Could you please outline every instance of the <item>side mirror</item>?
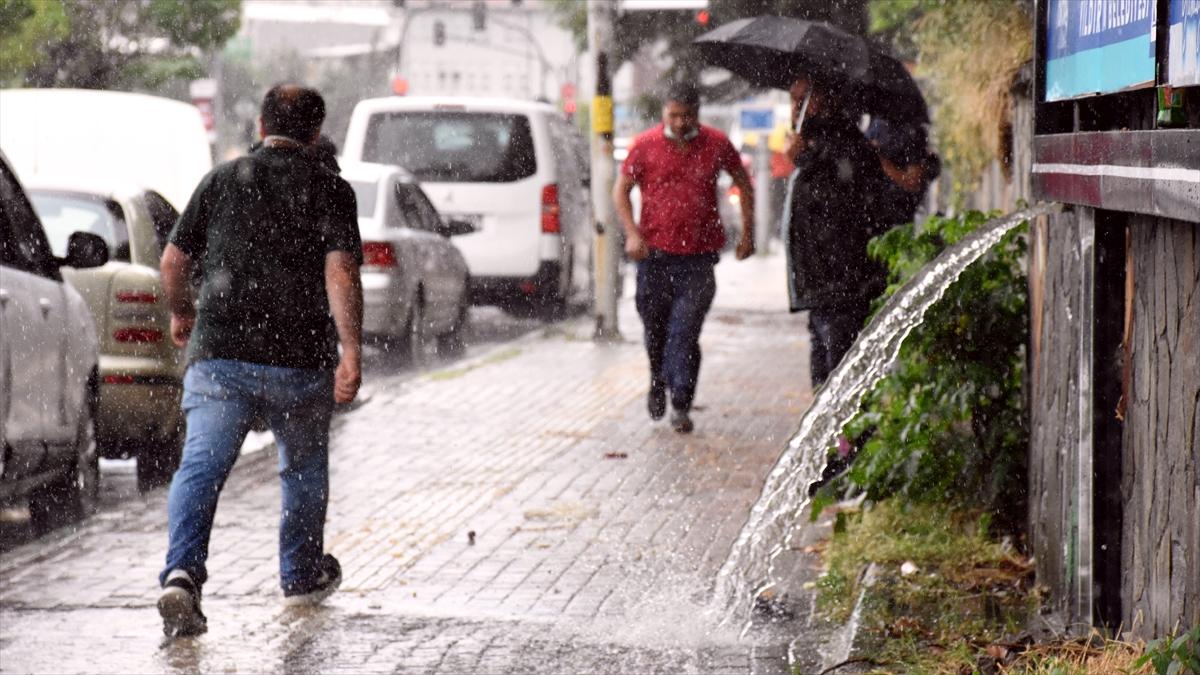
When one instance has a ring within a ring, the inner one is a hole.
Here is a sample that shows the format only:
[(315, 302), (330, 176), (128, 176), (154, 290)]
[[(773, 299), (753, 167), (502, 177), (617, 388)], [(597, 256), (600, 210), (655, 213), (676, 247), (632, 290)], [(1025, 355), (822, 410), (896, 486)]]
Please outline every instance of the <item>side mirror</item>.
[(446, 237), (450, 237), (470, 234), (476, 230), (475, 226), (470, 222), (463, 220), (451, 220), (445, 221), (439, 229), (439, 233)]
[(101, 266), (107, 263), (109, 259), (108, 244), (103, 238), (95, 234), (80, 232), (74, 232), (69, 237), (66, 257), (60, 259), (60, 264), (78, 269), (92, 268)]

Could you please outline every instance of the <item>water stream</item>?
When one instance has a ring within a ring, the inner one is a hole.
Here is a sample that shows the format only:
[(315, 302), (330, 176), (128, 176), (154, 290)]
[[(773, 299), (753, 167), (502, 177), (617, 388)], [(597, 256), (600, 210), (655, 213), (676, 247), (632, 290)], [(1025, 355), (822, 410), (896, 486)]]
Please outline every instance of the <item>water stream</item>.
[(797, 520), (808, 503), (807, 486), (820, 478), (827, 454), (843, 427), (857, 412), (863, 398), (891, 368), (907, 335), (922, 321), (925, 314), (970, 264), (988, 252), (1005, 234), (1027, 220), (1056, 211), (1059, 205), (1044, 204), (989, 221), (944, 251), (906, 283), (871, 320), (820, 391), (800, 422), (800, 427), (769, 474), (762, 491), (716, 579), (713, 607), (722, 624), (749, 622), (756, 598), (775, 583), (774, 564), (780, 553), (789, 549)]

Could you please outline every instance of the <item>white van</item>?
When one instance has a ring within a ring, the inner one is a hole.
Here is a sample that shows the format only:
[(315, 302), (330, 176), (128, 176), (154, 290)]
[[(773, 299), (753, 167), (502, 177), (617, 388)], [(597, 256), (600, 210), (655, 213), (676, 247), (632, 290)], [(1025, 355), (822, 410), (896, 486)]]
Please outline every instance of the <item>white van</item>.
[(90, 185), (106, 179), (114, 185), (137, 185), (157, 191), (182, 212), (200, 179), (212, 168), (211, 149), (199, 110), (191, 104), (154, 96), (122, 92), (64, 89), (0, 89), (0, 146), (23, 181), (68, 184), (78, 180)]
[(581, 134), (549, 104), (494, 98), (425, 97), (392, 97), (360, 101), (353, 111), (342, 155), (349, 160), (398, 165), (412, 173), (445, 219), (471, 222), (476, 232), (454, 238), (471, 271), (472, 302), (510, 307), (535, 307), (557, 313), (578, 293), (591, 293), (591, 226), (587, 154)]

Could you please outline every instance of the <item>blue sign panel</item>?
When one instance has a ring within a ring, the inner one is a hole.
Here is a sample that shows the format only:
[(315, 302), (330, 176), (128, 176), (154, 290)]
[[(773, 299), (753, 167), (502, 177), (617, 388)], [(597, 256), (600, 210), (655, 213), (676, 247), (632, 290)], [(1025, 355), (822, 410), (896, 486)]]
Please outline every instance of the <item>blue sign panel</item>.
[(1167, 84), (1178, 86), (1200, 85), (1200, 0), (1170, 0), (1168, 12), (1168, 43)]
[(1153, 84), (1155, 76), (1154, 15), (1154, 0), (1053, 0), (1048, 8), (1046, 44), (1047, 51), (1045, 100), (1052, 101), (1123, 90), (1140, 85)]
[(740, 126), (743, 131), (771, 131), (774, 127), (774, 112), (772, 108), (765, 108), (757, 109), (745, 108), (740, 111)]

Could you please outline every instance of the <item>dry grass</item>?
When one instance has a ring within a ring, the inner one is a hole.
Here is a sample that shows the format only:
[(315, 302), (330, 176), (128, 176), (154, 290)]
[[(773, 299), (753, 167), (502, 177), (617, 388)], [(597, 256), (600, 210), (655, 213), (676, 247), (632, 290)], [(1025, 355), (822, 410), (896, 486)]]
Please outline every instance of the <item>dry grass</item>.
[(1115, 640), (1105, 640), (1095, 635), (1089, 640), (1040, 644), (1030, 647), (1016, 657), (1010, 665), (1001, 667), (1000, 672), (1039, 675), (1077, 674), (1082, 675), (1111, 675), (1115, 673), (1126, 673), (1130, 675), (1144, 675), (1154, 672), (1149, 663), (1137, 669), (1133, 663), (1143, 654), (1144, 646)]
[(1009, 114), (1014, 77), (1022, 65), (1032, 57), (1032, 19), (1017, 0), (947, 0), (939, 6), (926, 12), (916, 25), (914, 40), (919, 50), (917, 73), (930, 81), (935, 107), (935, 126), (943, 158), (952, 169), (960, 190), (968, 189), (992, 159), (1005, 159), (1010, 135)]

